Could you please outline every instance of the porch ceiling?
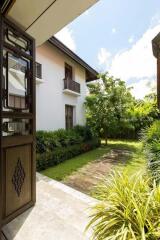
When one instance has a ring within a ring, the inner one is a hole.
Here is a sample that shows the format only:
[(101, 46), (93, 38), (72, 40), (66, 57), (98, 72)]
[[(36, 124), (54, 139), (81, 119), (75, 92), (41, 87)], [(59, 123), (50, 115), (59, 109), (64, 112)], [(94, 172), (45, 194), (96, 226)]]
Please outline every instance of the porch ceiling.
[(36, 44), (37, 46), (42, 44), (58, 31), (68, 24), (77, 17), (94, 4), (99, 0), (44, 0), (16, 0), (12, 6), (9, 10), (7, 14), (8, 18), (12, 20), (33, 37), (36, 39)]

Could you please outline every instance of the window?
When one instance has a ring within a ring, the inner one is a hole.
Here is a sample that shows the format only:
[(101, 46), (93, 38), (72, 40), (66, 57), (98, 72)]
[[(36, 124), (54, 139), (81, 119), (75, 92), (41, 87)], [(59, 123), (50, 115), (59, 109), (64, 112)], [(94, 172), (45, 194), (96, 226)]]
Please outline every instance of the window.
[(73, 70), (71, 66), (69, 64), (65, 63), (65, 79), (68, 80), (73, 80)]
[(65, 121), (66, 129), (69, 129), (73, 127), (73, 106), (67, 105), (65, 105)]
[(36, 77), (40, 79), (42, 79), (42, 64), (41, 64), (37, 62), (36, 63)]

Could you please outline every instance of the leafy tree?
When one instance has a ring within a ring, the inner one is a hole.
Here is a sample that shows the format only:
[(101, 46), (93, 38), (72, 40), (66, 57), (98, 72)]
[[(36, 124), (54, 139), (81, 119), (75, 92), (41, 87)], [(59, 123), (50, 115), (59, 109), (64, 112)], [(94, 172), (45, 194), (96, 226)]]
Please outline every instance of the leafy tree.
[(88, 123), (92, 128), (94, 132), (103, 137), (107, 143), (108, 136), (113, 132), (123, 129), (125, 127), (130, 127), (130, 123), (129, 118), (130, 112), (132, 112), (128, 110), (134, 108), (134, 99), (130, 92), (130, 88), (127, 88), (124, 81), (121, 80), (108, 75), (108, 73), (100, 74), (100, 80), (94, 83), (88, 85), (89, 91), (90, 94), (86, 97), (85, 105), (86, 107), (86, 114)]
[(151, 125), (154, 121), (154, 120), (159, 118), (159, 111), (157, 107), (157, 98), (156, 94), (152, 94), (154, 93), (148, 95), (147, 94), (143, 100), (135, 100), (134, 107), (130, 109), (131, 120), (131, 124), (133, 125), (135, 133), (135, 138), (141, 131), (141, 130)]

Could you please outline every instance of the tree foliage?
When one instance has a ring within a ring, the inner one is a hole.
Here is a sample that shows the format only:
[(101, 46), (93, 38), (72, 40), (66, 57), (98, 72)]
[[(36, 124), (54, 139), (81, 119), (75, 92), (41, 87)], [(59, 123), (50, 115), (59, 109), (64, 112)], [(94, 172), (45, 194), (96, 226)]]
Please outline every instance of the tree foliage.
[(121, 80), (108, 75), (108, 73), (100, 75), (101, 80), (97, 82), (88, 85), (89, 91), (90, 94), (86, 97), (86, 103), (85, 101), (86, 109), (87, 121), (92, 128), (94, 132), (95, 132), (99, 135), (103, 136), (107, 142), (107, 137), (111, 135), (111, 133), (124, 128), (124, 126), (129, 127), (130, 124), (128, 120), (130, 115), (129, 109), (133, 107), (134, 100), (130, 92), (130, 89), (126, 87), (125, 82)]
[(157, 99), (156, 95), (152, 93), (152, 94), (147, 95), (143, 100), (135, 100), (134, 106), (135, 107), (131, 109), (131, 122), (134, 127), (134, 133), (135, 137), (140, 133), (142, 129), (146, 128), (151, 125), (154, 121), (154, 120), (158, 119), (159, 115), (159, 111), (157, 107)]
[(143, 100), (137, 100), (132, 96), (130, 92), (131, 88), (127, 88), (125, 82), (119, 79), (112, 77), (108, 73), (100, 74), (100, 80), (94, 83), (88, 84), (89, 94), (86, 98), (85, 104), (86, 108), (86, 115), (88, 124), (92, 128), (93, 132), (106, 139), (106, 142), (108, 137), (117, 138), (137, 138), (141, 130), (151, 125), (155, 119), (157, 119), (159, 115), (159, 112), (157, 108), (156, 98), (156, 94), (150, 94), (146, 96)]

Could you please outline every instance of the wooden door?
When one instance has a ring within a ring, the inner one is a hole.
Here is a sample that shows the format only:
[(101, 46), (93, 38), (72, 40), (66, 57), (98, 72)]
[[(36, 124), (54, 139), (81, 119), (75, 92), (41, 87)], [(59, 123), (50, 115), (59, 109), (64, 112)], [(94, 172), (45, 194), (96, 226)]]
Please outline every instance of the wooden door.
[(1, 16), (0, 19), (0, 94), (0, 162), (0, 228), (30, 207), (34, 205), (36, 197), (35, 194), (35, 187), (36, 181), (35, 174), (36, 170), (35, 155), (35, 44), (34, 39), (9, 21)]
[(65, 64), (65, 79), (68, 81), (72, 81), (73, 79), (73, 70), (71, 66), (66, 63)]
[(68, 129), (73, 128), (73, 106), (67, 105), (65, 105), (65, 121), (66, 129)]

